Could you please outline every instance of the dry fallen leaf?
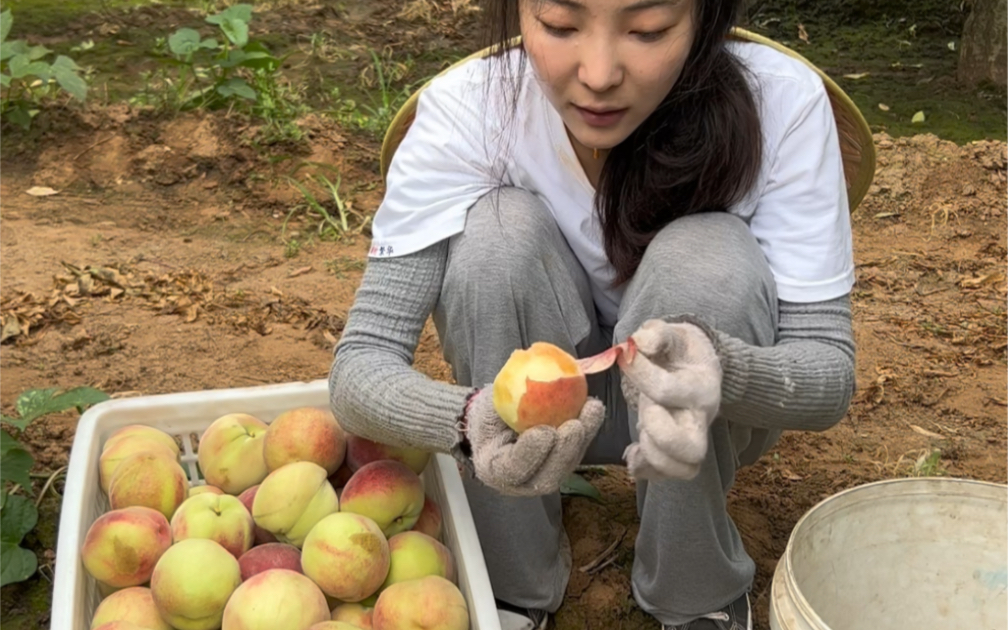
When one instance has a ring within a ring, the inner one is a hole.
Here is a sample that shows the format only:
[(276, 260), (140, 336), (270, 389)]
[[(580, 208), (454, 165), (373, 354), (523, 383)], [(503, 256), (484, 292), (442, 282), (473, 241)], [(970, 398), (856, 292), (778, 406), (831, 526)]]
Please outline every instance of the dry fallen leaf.
[(809, 43), (809, 37), (807, 32), (803, 24), (799, 23), (798, 26), (798, 38), (807, 44)]
[(793, 472), (789, 469), (786, 468), (781, 471), (781, 476), (785, 479), (792, 481), (798, 481), (803, 479), (803, 477)]
[(868, 72), (863, 72), (857, 73), (846, 74), (842, 77), (853, 80), (858, 80), (866, 77), (871, 74)]
[(30, 188), (25, 192), (29, 195), (37, 197), (51, 196), (52, 195), (58, 194), (58, 192), (52, 188), (48, 187), (35, 186)]
[(990, 284), (999, 283), (1006, 280), (1005, 272), (1000, 270), (974, 278), (966, 278), (960, 281), (960, 286), (968, 288), (972, 288), (984, 286)]
[(304, 274), (309, 272), (313, 270), (313, 266), (307, 266), (291, 271), (288, 276), (289, 278), (293, 278)]
[(943, 435), (924, 429), (919, 426), (911, 424), (909, 425), (912, 430), (920, 434), (928, 437), (940, 439), (944, 439)]
[(877, 107), (882, 111), (888, 111), (890, 110), (889, 106), (885, 104), (880, 102)]

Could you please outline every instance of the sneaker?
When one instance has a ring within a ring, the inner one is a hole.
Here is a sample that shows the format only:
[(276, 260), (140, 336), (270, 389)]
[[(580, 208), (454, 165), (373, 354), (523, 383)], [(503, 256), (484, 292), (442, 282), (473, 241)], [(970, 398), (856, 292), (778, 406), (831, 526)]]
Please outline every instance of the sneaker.
[(678, 625), (663, 625), (662, 630), (752, 630), (752, 623), (751, 608), (748, 594), (744, 594), (732, 603), (719, 611), (702, 616), (694, 620)]
[(500, 622), (501, 630), (545, 630), (548, 620), (548, 613), (543, 610), (519, 608), (498, 600), (497, 601), (498, 614)]

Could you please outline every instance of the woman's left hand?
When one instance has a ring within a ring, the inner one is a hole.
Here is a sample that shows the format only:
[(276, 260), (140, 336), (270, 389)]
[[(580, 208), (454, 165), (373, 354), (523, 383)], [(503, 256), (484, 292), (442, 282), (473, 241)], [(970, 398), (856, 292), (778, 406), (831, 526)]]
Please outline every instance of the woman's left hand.
[(618, 360), (623, 376), (624, 391), (628, 404), (637, 406), (639, 442), (629, 445), (624, 454), (631, 475), (639, 479), (692, 479), (698, 472), (708, 449), (708, 430), (718, 411), (721, 399), (722, 370), (719, 359), (709, 336), (695, 324), (682, 322), (672, 323), (655, 319), (646, 321), (631, 337), (636, 345), (636, 354), (629, 362), (624, 354)]

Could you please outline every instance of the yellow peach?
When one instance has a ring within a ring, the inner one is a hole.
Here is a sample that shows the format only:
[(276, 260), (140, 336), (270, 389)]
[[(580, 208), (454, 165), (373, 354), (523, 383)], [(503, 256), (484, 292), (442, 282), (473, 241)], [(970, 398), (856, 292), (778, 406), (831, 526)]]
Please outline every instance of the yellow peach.
[(162, 442), (144, 435), (131, 435), (127, 434), (110, 445), (107, 444), (99, 458), (99, 479), (102, 490), (108, 494), (112, 476), (123, 460), (130, 456), (145, 452), (153, 452), (163, 455), (177, 462), (179, 453), (177, 447), (173, 449)]
[(390, 564), (389, 545), (379, 526), (368, 517), (348, 512), (338, 512), (325, 517), (307, 534), (302, 551), (301, 564), (304, 574), (310, 578), (328, 595), (344, 602), (357, 602), (373, 594), (385, 580)]
[(492, 391), (494, 409), (507, 425), (518, 433), (539, 425), (558, 427), (565, 421), (578, 417), (587, 399), (588, 391), (586, 378), (574, 357), (555, 345), (543, 342), (535, 342), (526, 350), (515, 350), (495, 378)]
[(456, 585), (442, 577), (432, 575), (394, 584), (383, 590), (376, 603), (372, 617), (373, 630), (416, 630), (422, 628), (438, 628), (438, 630), (468, 630), (469, 624), (468, 607), (463, 595)]
[(112, 509), (134, 506), (144, 506), (158, 510), (170, 520), (176, 509), (187, 499), (189, 482), (184, 470), (176, 461), (156, 452), (142, 452), (126, 458), (116, 468), (110, 481), (109, 498)]
[(270, 472), (259, 486), (253, 500), (252, 516), (256, 524), (275, 536), (279, 542), (285, 542), (300, 548), (310, 530), (323, 518), (339, 510), (339, 501), (335, 491), (327, 478), (327, 470), (312, 462), (302, 461), (288, 464)]
[(177, 509), (170, 522), (173, 541), (177, 542), (191, 538), (203, 538), (216, 541), (237, 558), (253, 547), (254, 538), (254, 523), (250, 513), (237, 497), (225, 494), (219, 495), (208, 493), (203, 493), (186, 499)]
[(123, 440), (130, 440), (143, 439), (158, 442), (164, 445), (174, 452), (177, 457), (180, 453), (180, 449), (174, 437), (167, 433), (159, 429), (147, 425), (137, 424), (133, 424), (119, 428), (112, 433), (105, 442), (103, 446), (103, 452), (109, 449), (117, 443)]
[(242, 413), (231, 413), (219, 417), (210, 424), (200, 437), (197, 454), (199, 465), (207, 483), (218, 487), (228, 494), (237, 495), (248, 488), (261, 482), (268, 473), (263, 454), (263, 444), (268, 426), (265, 422), (251, 415)]
[(346, 622), (330, 620), (328, 620), (311, 625), (307, 630), (361, 630), (360, 627)]
[(171, 626), (161, 617), (153, 600), (150, 589), (146, 587), (136, 586), (125, 588), (114, 593), (103, 599), (96, 609), (90, 625), (91, 630), (112, 622), (128, 622), (146, 630), (172, 630)]
[(189, 487), (188, 498), (196, 495), (206, 493), (220, 495), (226, 494), (220, 488), (207, 484), (202, 484)]
[(366, 607), (359, 603), (345, 603), (337, 606), (333, 609), (331, 619), (334, 621), (341, 621), (352, 625), (362, 630), (371, 630), (372, 626), (372, 620), (373, 608)]
[(158, 562), (151, 577), (150, 586), (154, 602), (163, 618), (176, 630), (213, 630), (220, 627), (226, 604), (241, 583), (239, 562), (234, 556), (215, 541), (199, 538), (191, 538), (174, 543), (164, 554)]

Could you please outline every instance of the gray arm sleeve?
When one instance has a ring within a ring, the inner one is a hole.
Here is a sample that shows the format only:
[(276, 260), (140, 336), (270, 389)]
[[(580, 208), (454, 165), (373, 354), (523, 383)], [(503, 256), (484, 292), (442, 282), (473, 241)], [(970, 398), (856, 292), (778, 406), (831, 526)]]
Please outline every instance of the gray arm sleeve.
[(329, 392), (331, 409), (342, 427), (351, 433), (383, 443), (457, 455), (461, 436), (458, 424), (470, 388), (433, 380), (413, 368), (414, 353), (423, 328), (440, 295), (447, 257), (447, 241), (442, 241), (419, 252), (399, 257), (369, 260), (340, 340), (336, 346), (329, 376)]
[[(440, 295), (447, 258), (447, 240), (413, 254), (369, 261), (344, 330), (335, 350), (329, 377), (330, 402), (334, 414), (346, 431), (380, 442), (457, 455), (461, 436), (458, 422), (471, 388), (435, 381), (411, 367), (420, 334)], [(715, 333), (724, 373), (722, 411), (735, 422), (763, 428), (823, 430), (835, 425), (845, 414), (854, 391), (854, 347), (848, 297), (812, 304), (780, 303), (779, 342), (767, 348), (754, 347), (721, 333)]]
[(772, 429), (821, 431), (834, 426), (846, 413), (855, 389), (855, 347), (852, 330), (849, 295), (831, 300), (805, 304), (780, 301), (779, 306), (779, 340), (773, 347), (755, 347), (722, 333), (715, 333), (723, 367), (722, 402), (721, 409), (725, 416), (740, 424)]

